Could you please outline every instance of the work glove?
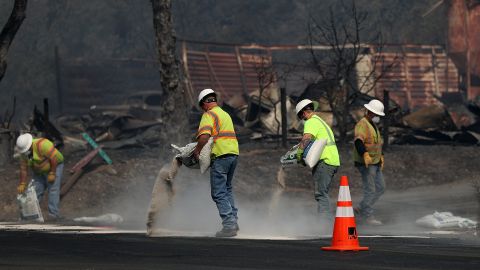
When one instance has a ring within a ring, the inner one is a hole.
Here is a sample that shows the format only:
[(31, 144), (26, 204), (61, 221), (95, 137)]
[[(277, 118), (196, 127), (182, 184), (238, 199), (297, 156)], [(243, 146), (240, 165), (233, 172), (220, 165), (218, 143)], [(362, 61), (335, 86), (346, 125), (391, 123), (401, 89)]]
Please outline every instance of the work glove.
[(22, 182), (17, 186), (17, 190), (18, 194), (21, 194), (25, 192), (27, 186), (26, 182)]
[(52, 184), (53, 183), (55, 182), (56, 177), (55, 172), (49, 172), (47, 178), (48, 183)]
[(298, 147), (296, 154), (296, 158), (298, 163), (304, 166), (306, 166), (306, 164), (303, 158), (303, 156), (304, 150), (299, 148)]
[(365, 152), (363, 155), (363, 159), (365, 164), (365, 166), (367, 169), (369, 165), (372, 164), (372, 159), (368, 153), (369, 152)]
[(382, 155), (380, 159), (380, 168), (383, 172), (384, 166), (384, 156)]

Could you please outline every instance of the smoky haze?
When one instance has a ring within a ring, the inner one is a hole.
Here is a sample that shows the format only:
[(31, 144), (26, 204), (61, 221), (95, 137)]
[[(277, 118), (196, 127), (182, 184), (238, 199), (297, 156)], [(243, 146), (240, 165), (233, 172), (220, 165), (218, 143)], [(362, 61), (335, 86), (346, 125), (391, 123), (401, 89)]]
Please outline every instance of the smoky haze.
[[(54, 50), (56, 46), (63, 61), (79, 58), (95, 60), (102, 59), (156, 59), (156, 52), (151, 5), (149, 1), (140, 1), (134, 4), (128, 0), (85, 1), (81, 0), (60, 1), (52, 0), (40, 0), (28, 2), (27, 16), (13, 42), (8, 55), (8, 69), (0, 85), (1, 98), (0, 107), (10, 106), (14, 95), (22, 102), (22, 106), (18, 106), (16, 121), (25, 120), (35, 104), (39, 105), (45, 97), (50, 98), (51, 113), (58, 114), (57, 93)], [(231, 0), (217, 1), (204, 0), (200, 1), (181, 0), (172, 2), (175, 28), (178, 38), (196, 40), (218, 42), (280, 44), (305, 44), (307, 40), (307, 24), (309, 16), (320, 18), (327, 15), (329, 5), (338, 11), (340, 1), (260, 1), (256, 0), (238, 1)], [(446, 24), (444, 4), (425, 18), (421, 16), (437, 1), (417, 1), (383, 0), (367, 1), (355, 1), (359, 11), (368, 12), (368, 24), (365, 28), (365, 38), (380, 26), (386, 43), (401, 43), (443, 44), (445, 40), (444, 28)], [(11, 11), (14, 1), (0, 1), (0, 25), (4, 25)], [(142, 83), (136, 80), (133, 85)]]
[[(285, 192), (282, 188), (272, 189), (265, 189), (264, 197), (252, 199), (246, 194), (239, 196), (237, 191), (235, 199), (237, 204), (240, 230), (239, 237), (274, 239), (279, 238), (299, 239), (325, 237), (330, 237), (333, 227), (320, 219), (316, 212), (316, 203), (313, 198), (313, 192)], [(358, 231), (360, 235), (422, 235), (426, 232), (435, 230), (421, 227), (415, 224), (416, 220), (435, 211), (450, 211), (455, 215), (475, 219), (479, 207), (475, 199), (476, 194), (469, 181), (463, 181), (459, 183), (444, 184), (437, 187), (424, 187), (414, 188), (403, 191), (388, 190), (376, 205), (379, 216), (388, 217), (387, 225), (376, 227), (362, 225), (357, 218)], [(202, 175), (196, 170), (181, 167), (177, 176), (174, 180), (175, 195), (169, 206), (163, 208), (158, 212), (154, 236), (212, 236), (217, 230), (221, 229), (221, 220), (218, 214), (216, 206), (210, 196), (209, 171)], [(138, 230), (146, 230), (146, 217), (151, 197), (147, 189), (141, 187), (137, 190), (130, 190), (128, 194), (117, 197), (114, 201), (112, 210), (124, 217), (127, 227)], [(337, 198), (337, 191), (334, 187), (330, 195), (332, 210), (334, 211)], [(363, 196), (358, 189), (352, 196), (353, 204), (358, 204)], [(474, 205), (467, 209), (462, 206), (465, 199), (471, 201)], [(331, 185), (339, 185), (336, 180)], [(237, 169), (236, 176), (242, 172)]]

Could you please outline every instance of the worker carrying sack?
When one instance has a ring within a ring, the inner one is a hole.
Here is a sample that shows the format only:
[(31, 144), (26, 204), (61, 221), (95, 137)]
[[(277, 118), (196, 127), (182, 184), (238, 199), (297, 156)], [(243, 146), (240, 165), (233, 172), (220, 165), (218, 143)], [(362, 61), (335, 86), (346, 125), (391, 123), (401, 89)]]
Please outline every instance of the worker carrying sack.
[(25, 192), (17, 195), (17, 201), (19, 205), (21, 219), (24, 220), (34, 221), (43, 223), (44, 220), (36, 193), (33, 179), (29, 184)]
[[(311, 141), (304, 150), (303, 157), (305, 163), (309, 168), (313, 168), (318, 162), (321, 156), (326, 145), (326, 139), (321, 139), (317, 140)], [(287, 166), (297, 164), (296, 155), (298, 147), (298, 143), (290, 149), (285, 155), (281, 157), (280, 161), (283, 166)]]
[(178, 160), (184, 165), (189, 168), (194, 169), (200, 169), (202, 174), (210, 167), (211, 159), (211, 152), (213, 145), (213, 138), (210, 138), (204, 146), (201, 151), (199, 155), (199, 160), (197, 161), (194, 156), (193, 153), (197, 144), (196, 142), (185, 145), (187, 146), (181, 147), (173, 144), (171, 145), (177, 153), (175, 157)]

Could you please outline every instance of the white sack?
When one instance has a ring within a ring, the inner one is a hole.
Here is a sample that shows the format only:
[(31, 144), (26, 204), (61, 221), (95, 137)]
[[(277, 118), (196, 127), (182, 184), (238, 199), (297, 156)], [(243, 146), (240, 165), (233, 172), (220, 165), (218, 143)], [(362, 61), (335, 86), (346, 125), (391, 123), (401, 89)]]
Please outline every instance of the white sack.
[(124, 220), (120, 215), (112, 213), (108, 213), (110, 214), (105, 214), (100, 216), (92, 217), (81, 217), (72, 219), (76, 222), (97, 223), (111, 225), (123, 223)]
[(318, 162), (322, 154), (326, 144), (326, 139), (319, 139), (309, 143), (309, 144), (305, 149), (303, 156), (305, 162), (309, 168), (313, 168)]
[[(309, 168), (313, 168), (318, 162), (325, 147), (327, 141), (324, 138), (319, 140), (311, 141), (305, 149), (303, 154), (303, 158), (305, 162)], [(286, 166), (293, 165), (298, 163), (296, 159), (296, 153), (299, 145), (295, 145), (284, 155), (280, 159), (282, 166)]]
[(33, 179), (29, 184), (25, 192), (17, 195), (17, 201), (19, 205), (21, 217), (22, 220), (31, 220), (43, 223), (44, 219), (41, 210), (37, 196), (33, 182), (35, 181)]
[(478, 224), (475, 221), (457, 216), (455, 216), (450, 212), (439, 212), (435, 211), (434, 214), (428, 215), (416, 220), (416, 224), (421, 226), (440, 229), (441, 228), (474, 228)]
[(183, 147), (180, 147), (176, 145), (171, 145), (177, 153), (176, 158), (181, 160), (182, 164), (189, 168), (196, 169), (200, 169), (202, 174), (210, 167), (211, 159), (211, 152), (213, 145), (213, 138), (211, 137), (202, 149), (199, 155), (199, 161), (196, 160), (193, 155), (193, 152), (197, 144), (198, 143), (190, 143)]
[(210, 167), (211, 161), (211, 153), (213, 146), (213, 139), (211, 136), (208, 141), (204, 146), (201, 151), (199, 155), (200, 170), (202, 174)]
[(282, 165), (283, 166), (287, 166), (294, 165), (298, 163), (296, 157), (296, 153), (299, 145), (298, 144), (294, 146), (287, 152), (287, 153), (280, 158), (280, 162)]

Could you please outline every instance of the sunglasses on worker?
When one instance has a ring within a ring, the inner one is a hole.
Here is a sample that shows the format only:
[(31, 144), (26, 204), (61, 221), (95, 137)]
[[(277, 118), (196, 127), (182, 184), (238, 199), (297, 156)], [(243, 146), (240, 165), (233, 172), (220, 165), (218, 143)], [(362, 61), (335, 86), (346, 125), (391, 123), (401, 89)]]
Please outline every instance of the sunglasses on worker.
[(206, 98), (203, 102), (205, 103), (209, 103), (216, 102), (216, 98), (214, 97), (210, 97)]

